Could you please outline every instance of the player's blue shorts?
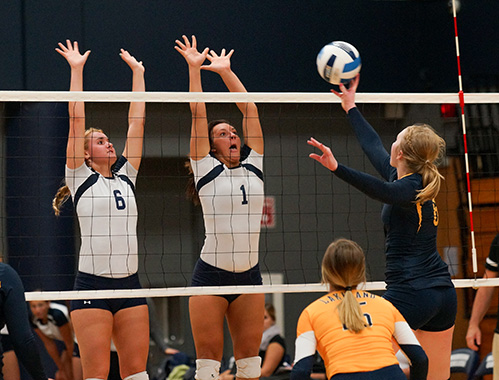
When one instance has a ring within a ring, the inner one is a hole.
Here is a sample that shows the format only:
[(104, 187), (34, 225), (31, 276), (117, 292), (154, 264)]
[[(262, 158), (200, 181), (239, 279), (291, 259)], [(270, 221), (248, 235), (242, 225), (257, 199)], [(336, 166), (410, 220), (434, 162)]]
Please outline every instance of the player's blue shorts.
[[(75, 281), (74, 290), (101, 290), (124, 289), (141, 289), (139, 278), (137, 273), (124, 278), (109, 278), (90, 274), (82, 272), (78, 272)], [(72, 300), (70, 304), (71, 311), (79, 309), (102, 309), (107, 310), (114, 314), (122, 309), (143, 305), (146, 305), (146, 299), (142, 297), (140, 298), (128, 298), (106, 299), (76, 300)]]
[(407, 380), (407, 378), (402, 371), (398, 365), (391, 365), (374, 371), (364, 372), (349, 373), (345, 373), (337, 374), (331, 377), (331, 380), (388, 380), (386, 379), (395, 380)]
[[(223, 286), (246, 285), (262, 285), (263, 282), (258, 264), (247, 271), (243, 272), (232, 272), (221, 269), (208, 264), (199, 258), (192, 274), (191, 286)], [(228, 295), (216, 295), (226, 299), (230, 303), (234, 301), (240, 294), (232, 294)]]
[(406, 320), (412, 329), (436, 332), (439, 331), (444, 331), (454, 326), (457, 310), (457, 295), (454, 287), (439, 287), (416, 290), (409, 288), (396, 286), (396, 289), (390, 287), (382, 297), (389, 301), (396, 307)]

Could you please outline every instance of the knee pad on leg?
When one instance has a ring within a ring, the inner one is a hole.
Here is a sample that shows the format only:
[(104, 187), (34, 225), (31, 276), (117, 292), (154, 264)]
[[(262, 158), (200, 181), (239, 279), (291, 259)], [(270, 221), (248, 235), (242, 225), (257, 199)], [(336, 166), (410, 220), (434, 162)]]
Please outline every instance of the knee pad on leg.
[(196, 367), (195, 380), (218, 380), (220, 373), (220, 368), (221, 364), (219, 361), (208, 359), (196, 359)]
[(122, 380), (149, 380), (149, 377), (146, 371), (143, 371), (126, 377)]
[(261, 356), (253, 356), (255, 357), (250, 357), (237, 360), (236, 363), (237, 370), (236, 377), (241, 378), (259, 378), (261, 374)]

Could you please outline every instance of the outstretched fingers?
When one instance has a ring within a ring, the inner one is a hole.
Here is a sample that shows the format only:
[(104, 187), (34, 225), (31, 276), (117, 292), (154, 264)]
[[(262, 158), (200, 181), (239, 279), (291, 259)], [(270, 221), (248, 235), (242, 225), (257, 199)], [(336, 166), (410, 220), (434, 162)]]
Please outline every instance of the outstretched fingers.
[(68, 38), (66, 41), (66, 45), (60, 42), (58, 44), (59, 48), (55, 48), (55, 51), (64, 57), (68, 62), (72, 68), (83, 67), (90, 53), (90, 50), (87, 50), (84, 54), (80, 54), (78, 45), (77, 41), (71, 42)]
[(328, 150), (329, 148), (314, 138), (313, 137), (309, 137), (311, 138), (307, 141), (308, 144), (313, 146), (319, 149), (323, 152), (326, 152), (327, 148)]

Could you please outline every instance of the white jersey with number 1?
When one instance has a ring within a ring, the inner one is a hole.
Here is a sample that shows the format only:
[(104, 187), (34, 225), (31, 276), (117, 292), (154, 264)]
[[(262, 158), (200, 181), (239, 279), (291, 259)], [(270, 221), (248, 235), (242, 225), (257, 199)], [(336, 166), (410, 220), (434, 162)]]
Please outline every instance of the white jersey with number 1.
[(258, 263), (259, 238), (264, 198), (263, 169), (263, 156), (244, 146), (242, 156), (249, 150), (247, 157), (243, 159), (237, 168), (229, 168), (213, 157), (209, 155), (198, 161), (191, 160), (196, 188), (198, 192), (203, 211), (205, 228), (205, 242), (200, 256), (202, 260), (211, 265), (224, 270), (234, 272), (241, 272), (249, 270)]

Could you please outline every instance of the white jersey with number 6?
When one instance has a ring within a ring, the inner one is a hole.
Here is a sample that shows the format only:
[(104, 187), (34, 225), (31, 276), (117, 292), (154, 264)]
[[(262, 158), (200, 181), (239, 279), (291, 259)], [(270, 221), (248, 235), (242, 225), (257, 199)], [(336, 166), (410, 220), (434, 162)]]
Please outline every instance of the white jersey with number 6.
[(70, 189), (80, 225), (81, 239), (81, 245), (79, 259), (79, 271), (90, 274), (112, 278), (122, 278), (138, 272), (138, 249), (136, 228), (138, 215), (134, 191), (137, 172), (123, 156), (114, 165), (112, 178), (107, 178), (92, 170), (85, 164), (73, 170), (66, 167), (66, 183)]

